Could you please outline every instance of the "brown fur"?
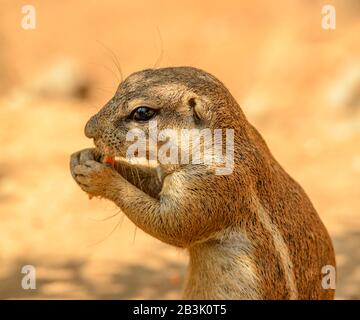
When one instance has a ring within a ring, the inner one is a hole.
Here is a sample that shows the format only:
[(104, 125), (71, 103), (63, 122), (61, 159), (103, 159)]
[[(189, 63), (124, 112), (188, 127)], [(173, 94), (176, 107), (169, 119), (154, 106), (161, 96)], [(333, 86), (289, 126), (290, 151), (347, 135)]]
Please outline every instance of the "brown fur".
[[(93, 138), (97, 149), (89, 149), (75, 153), (71, 159), (71, 170), (74, 177), (84, 191), (106, 198), (116, 203), (127, 216), (141, 229), (164, 242), (189, 249), (190, 263), (184, 298), (231, 299), (333, 299), (335, 290), (323, 289), (321, 285), (321, 268), (326, 265), (335, 265), (334, 251), (328, 233), (303, 189), (286, 173), (273, 157), (259, 133), (249, 124), (237, 103), (222, 83), (210, 74), (191, 67), (178, 67), (142, 71), (129, 76), (119, 87), (115, 95), (86, 125), (85, 133), (89, 138)], [(129, 144), (125, 140), (126, 133), (135, 126), (146, 130), (146, 126), (125, 119), (135, 107), (144, 104), (161, 110), (157, 117), (159, 128), (234, 128), (235, 154), (234, 172), (229, 175), (214, 175), (214, 166), (186, 164), (182, 165), (160, 165), (158, 171), (125, 163), (119, 163), (117, 171), (100, 163), (101, 154), (113, 154), (124, 156)], [(200, 118), (200, 122), (194, 117), (194, 111)]]

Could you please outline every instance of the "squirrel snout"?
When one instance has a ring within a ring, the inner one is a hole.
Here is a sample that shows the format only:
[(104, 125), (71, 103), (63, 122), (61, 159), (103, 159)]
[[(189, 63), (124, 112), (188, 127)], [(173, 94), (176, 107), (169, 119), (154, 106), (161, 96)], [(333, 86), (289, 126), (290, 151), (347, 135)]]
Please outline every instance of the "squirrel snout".
[(95, 116), (92, 116), (88, 121), (85, 126), (85, 130), (84, 130), (86, 137), (90, 138), (92, 139), (97, 138), (98, 128), (97, 130), (98, 126), (97, 120)]

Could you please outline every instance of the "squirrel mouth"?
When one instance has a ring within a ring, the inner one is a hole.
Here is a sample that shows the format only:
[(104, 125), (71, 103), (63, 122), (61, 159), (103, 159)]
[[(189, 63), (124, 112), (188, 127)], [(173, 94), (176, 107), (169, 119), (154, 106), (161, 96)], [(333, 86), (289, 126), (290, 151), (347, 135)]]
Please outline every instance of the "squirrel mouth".
[(155, 161), (149, 161), (148, 159), (139, 157), (130, 158), (127, 158), (120, 156), (115, 155), (115, 152), (109, 147), (101, 147), (96, 146), (96, 151), (98, 155), (98, 161), (102, 163), (106, 164), (112, 167), (118, 171), (122, 164), (126, 164), (134, 167), (134, 168), (138, 166), (141, 167), (153, 168), (154, 170), (157, 166), (158, 168), (158, 163)]
[(116, 171), (124, 178), (136, 186), (136, 181), (129, 180), (129, 176), (125, 171), (130, 170), (133, 179), (135, 179), (134, 176), (133, 169), (136, 173), (135, 177), (137, 177), (139, 184), (137, 187), (147, 193), (146, 189), (143, 189), (141, 183), (138, 170), (143, 170), (145, 169), (148, 173), (153, 170), (153, 176), (156, 176), (158, 181), (157, 185), (159, 186), (159, 193), (162, 188), (164, 177), (158, 164), (147, 160), (146, 158), (136, 158), (128, 159), (123, 157), (115, 156), (111, 153), (109, 149), (102, 153), (99, 149), (96, 149), (99, 155), (99, 161), (111, 167)]
[(120, 156), (116, 149), (115, 150), (112, 146), (106, 145), (101, 139), (93, 140), (95, 146), (96, 152), (98, 155), (98, 160), (103, 163), (111, 166), (116, 168), (123, 163), (127, 163), (127, 164), (135, 167), (138, 166), (142, 167), (155, 168), (159, 166), (158, 160), (153, 160), (149, 159), (149, 155), (147, 153), (145, 157), (140, 157), (137, 153), (131, 158)]

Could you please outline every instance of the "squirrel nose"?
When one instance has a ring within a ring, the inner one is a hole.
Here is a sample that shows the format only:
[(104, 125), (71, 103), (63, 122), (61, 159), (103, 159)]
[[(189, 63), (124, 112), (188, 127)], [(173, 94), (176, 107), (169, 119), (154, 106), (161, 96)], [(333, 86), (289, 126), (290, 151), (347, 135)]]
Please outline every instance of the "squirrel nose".
[(98, 128), (98, 122), (96, 117), (94, 116), (92, 116), (88, 121), (85, 126), (85, 130), (84, 130), (86, 137), (91, 138), (97, 138)]

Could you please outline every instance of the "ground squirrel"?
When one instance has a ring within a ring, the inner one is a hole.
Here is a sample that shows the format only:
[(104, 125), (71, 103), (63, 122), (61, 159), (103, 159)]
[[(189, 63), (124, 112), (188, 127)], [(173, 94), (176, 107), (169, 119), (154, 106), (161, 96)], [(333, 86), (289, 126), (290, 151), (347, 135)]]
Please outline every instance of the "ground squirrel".
[[(284, 170), (274, 158), (259, 133), (247, 120), (238, 104), (223, 84), (209, 73), (189, 66), (145, 70), (132, 74), (120, 84), (114, 97), (95, 115), (86, 123), (85, 136), (94, 139), (96, 148), (79, 151), (71, 155), (70, 166), (73, 177), (85, 192), (108, 199), (116, 203), (133, 223), (149, 234), (166, 243), (189, 250), (190, 260), (183, 298), (192, 299), (333, 299), (335, 290), (322, 287), (322, 268), (327, 265), (335, 266), (334, 252), (330, 238), (316, 211), (302, 188)], [(214, 175), (215, 164), (193, 163), (159, 164), (156, 168), (119, 160), (116, 170), (102, 163), (101, 158), (105, 155), (114, 155), (125, 158), (130, 143), (126, 138), (127, 133), (136, 127), (149, 135), (149, 121), (156, 121), (159, 130), (170, 128), (174, 130), (204, 128), (233, 130), (234, 141), (232, 174)]]

